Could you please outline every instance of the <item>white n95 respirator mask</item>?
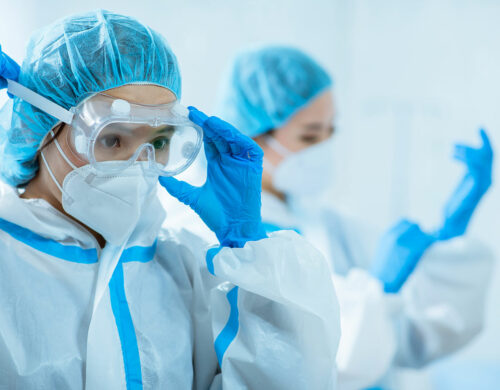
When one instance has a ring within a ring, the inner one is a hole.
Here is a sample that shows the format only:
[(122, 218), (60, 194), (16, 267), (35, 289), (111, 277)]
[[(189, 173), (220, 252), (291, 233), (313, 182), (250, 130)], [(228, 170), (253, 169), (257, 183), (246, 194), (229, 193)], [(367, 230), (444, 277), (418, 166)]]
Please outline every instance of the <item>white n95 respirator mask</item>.
[[(116, 246), (123, 244), (128, 238), (137, 225), (145, 207), (157, 207), (159, 211), (162, 207), (156, 195), (158, 175), (152, 173), (148, 168), (149, 162), (137, 162), (114, 174), (107, 173), (107, 169), (97, 170), (89, 164), (77, 168), (67, 157), (61, 148), (57, 140), (54, 141), (60, 154), (73, 169), (65, 178), (61, 187), (42, 153), (42, 159), (52, 179), (62, 193), (62, 206), (67, 213), (98, 233), (108, 242)], [(117, 164), (113, 161), (99, 163), (108, 165)]]
[(280, 143), (272, 136), (265, 137), (266, 144), (277, 153), (284, 158), (277, 166), (272, 165), (264, 156), (263, 168), (272, 175), (272, 182), (274, 187), (288, 196), (294, 197), (314, 195), (324, 191), (330, 183), (333, 166), (333, 160), (332, 137), (326, 140), (302, 150), (298, 152), (292, 152)]

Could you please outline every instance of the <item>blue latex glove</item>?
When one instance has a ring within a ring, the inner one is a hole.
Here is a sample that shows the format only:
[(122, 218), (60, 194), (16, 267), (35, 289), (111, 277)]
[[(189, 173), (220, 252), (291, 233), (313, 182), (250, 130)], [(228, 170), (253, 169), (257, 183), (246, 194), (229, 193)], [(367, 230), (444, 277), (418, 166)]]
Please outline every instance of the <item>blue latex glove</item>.
[(397, 293), (401, 288), (413, 271), (426, 250), (436, 241), (436, 238), (423, 232), (418, 225), (407, 220), (402, 220), (386, 232), (380, 239), (372, 266), (371, 273), (381, 281), (384, 287), (385, 293)]
[[(3, 89), (7, 87), (7, 79), (9, 79), (17, 81), (19, 76), (20, 68), (18, 64), (8, 56), (2, 52), (1, 45), (0, 46), (0, 89)], [(10, 97), (14, 97), (13, 96), (9, 94)]]
[(202, 127), (204, 131), (204, 146), (208, 164), (207, 171), (207, 179), (204, 185), (199, 188), (171, 177), (159, 177), (160, 184), (165, 187), (170, 194), (193, 209), (216, 235), (222, 247), (243, 247), (246, 242), (265, 238), (266, 234), (261, 221), (261, 182), (263, 153), (260, 147), (250, 138), (242, 134), (231, 125), (216, 117), (208, 117), (193, 107), (189, 107), (190, 112), (189, 116), (192, 121)]
[(454, 158), (464, 163), (467, 168), (467, 172), (457, 188), (448, 201), (444, 210), (444, 221), (442, 227), (436, 231), (435, 236), (440, 240), (447, 240), (464, 234), (472, 216), (481, 199), (490, 187), (492, 182), (493, 151), (487, 135), (484, 130), (480, 130), (480, 135), (482, 139), (482, 146), (476, 149), (466, 145), (455, 145)]

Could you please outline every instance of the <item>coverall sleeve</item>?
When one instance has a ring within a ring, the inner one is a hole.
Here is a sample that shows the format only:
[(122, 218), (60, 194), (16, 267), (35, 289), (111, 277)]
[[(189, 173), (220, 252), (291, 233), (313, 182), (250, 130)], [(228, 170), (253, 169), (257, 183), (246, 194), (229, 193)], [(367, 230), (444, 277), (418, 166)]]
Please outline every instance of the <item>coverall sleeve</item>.
[(339, 389), (346, 390), (357, 390), (371, 387), (386, 375), (393, 362), (396, 351), (396, 340), (393, 323), (391, 319), (390, 310), (391, 306), (381, 284), (367, 272), (359, 268), (353, 268), (346, 276), (332, 275), (340, 307), (342, 335), (337, 356), (338, 378)]
[[(222, 248), (213, 259), (214, 275), (203, 274), (203, 291), (194, 293), (199, 298), (195, 335), (195, 349), (208, 357), (210, 348), (215, 351), (219, 365), (219, 372), (212, 381), (210, 389), (335, 389), (337, 380), (335, 359), (340, 335), (339, 309), (329, 267), (323, 256), (299, 235), (291, 231), (279, 231), (262, 240), (249, 242), (242, 248)], [(205, 317), (203, 307), (205, 302), (208, 308)]]
[[(342, 327), (344, 331), (339, 349), (338, 359), (339, 387), (352, 388), (343, 384), (357, 383), (361, 380), (369, 381), (378, 372), (379, 380), (392, 366), (419, 368), (466, 345), (483, 327), (486, 298), (493, 266), (493, 257), (489, 249), (479, 242), (465, 237), (438, 243), (429, 249), (425, 254), (399, 294), (384, 294), (375, 290), (376, 279), (365, 270), (369, 268), (371, 255), (375, 249), (379, 235), (377, 229), (367, 228), (359, 230), (359, 223), (353, 222), (348, 218), (328, 214), (330, 221), (326, 226), (333, 248), (341, 248), (333, 251), (331, 261), (334, 268), (345, 274), (338, 275), (335, 285), (340, 303)], [(379, 345), (380, 356), (375, 367), (368, 362), (374, 350), (368, 345)], [(378, 332), (372, 332), (371, 324), (378, 324)], [(369, 335), (375, 343), (364, 342)], [(359, 291), (361, 283), (366, 287)], [(367, 293), (367, 289), (373, 289), (372, 293)]]
[(462, 347), (481, 331), (484, 324), (486, 300), (494, 262), (492, 254), (488, 248), (479, 242), (465, 238), (459, 238), (452, 241), (435, 245), (422, 259), (416, 270), (403, 288), (400, 311), (395, 311), (394, 320), (398, 347), (395, 362), (398, 366), (418, 368), (438, 358), (451, 353)]

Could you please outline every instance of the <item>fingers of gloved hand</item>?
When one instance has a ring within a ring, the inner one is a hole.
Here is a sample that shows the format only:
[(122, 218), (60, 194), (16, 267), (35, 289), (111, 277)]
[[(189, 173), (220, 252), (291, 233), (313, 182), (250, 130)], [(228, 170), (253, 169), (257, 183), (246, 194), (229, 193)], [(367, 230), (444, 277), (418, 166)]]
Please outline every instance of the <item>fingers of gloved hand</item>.
[(189, 117), (191, 121), (203, 128), (204, 136), (204, 143), (206, 151), (208, 157), (216, 150), (218, 153), (225, 154), (230, 152), (230, 148), (226, 140), (225, 140), (215, 131), (211, 127), (209, 123), (209, 117), (205, 114), (194, 107), (191, 106), (187, 108), (190, 110)]
[(480, 149), (477, 149), (464, 144), (456, 144), (454, 147), (453, 153), (453, 157), (458, 160), (460, 161), (467, 162), (467, 160), (472, 158), (479, 154), (480, 154)]
[(478, 149), (465, 145), (456, 145), (453, 154), (453, 158), (464, 163), (473, 169), (485, 169), (491, 166), (492, 162), (491, 155), (487, 152), (485, 153), (482, 149)]
[(20, 66), (12, 59), (7, 55), (1, 51), (1, 46), (0, 49), (0, 76), (6, 79), (11, 79), (17, 81), (19, 76)]
[(169, 194), (173, 196), (183, 203), (189, 206), (195, 202), (198, 195), (199, 188), (191, 185), (183, 181), (178, 180), (175, 178), (170, 176), (166, 177), (161, 175), (159, 178), (159, 183), (166, 189)]
[(203, 113), (194, 107), (188, 107), (190, 114), (189, 116), (192, 121), (203, 128), (206, 144), (213, 144), (221, 154), (226, 154), (230, 153), (233, 155), (242, 157), (248, 159), (262, 158), (263, 153), (260, 147), (250, 138), (241, 133), (230, 124), (217, 117), (208, 117)]
[(415, 223), (412, 222), (406, 219), (402, 219), (392, 226), (389, 231), (392, 234), (390, 235), (399, 236), (403, 234), (404, 234), (410, 230), (414, 227)]
[(234, 147), (232, 149), (229, 139), (230, 136), (228, 131), (224, 128), (218, 127), (214, 120), (215, 117), (209, 117), (205, 123), (205, 129), (204, 127), (206, 137), (211, 141), (221, 155), (229, 154), (233, 154)]
[(483, 144), (481, 148), (483, 151), (484, 152), (490, 154), (492, 158), (493, 156), (493, 149), (489, 138), (486, 131), (484, 129), (480, 129), (479, 133)]
[(479, 148), (475, 148), (465, 144), (456, 144), (454, 151), (454, 158), (460, 161), (467, 163), (469, 162), (475, 164), (491, 164), (493, 157), (493, 150), (488, 135), (484, 129), (480, 129), (479, 134), (482, 140), (482, 144)]
[(230, 124), (217, 117), (210, 117), (206, 123), (218, 136), (223, 138), (225, 142), (229, 145), (232, 154), (246, 159), (254, 159), (262, 156), (262, 150), (251, 138), (243, 134)]
[(205, 135), (214, 145), (221, 154), (228, 154), (246, 159), (255, 159), (263, 156), (263, 154), (259, 146), (250, 138), (241, 133), (230, 124), (217, 117), (210, 117), (203, 122)]
[[(206, 155), (209, 160), (214, 158), (219, 152), (212, 135), (209, 128), (207, 132), (207, 125), (206, 123), (209, 118), (208, 116), (194, 107), (188, 107), (189, 111), (189, 119), (196, 124), (202, 128), (204, 132), (204, 146)], [(223, 151), (227, 151), (229, 149), (226, 147), (222, 147)]]
[(188, 108), (189, 112), (189, 119), (193, 122), (199, 126), (203, 128), (205, 124), (205, 122), (208, 118), (208, 116), (194, 107), (193, 106), (189, 106)]
[[(20, 70), (20, 66), (13, 60), (9, 56), (2, 52), (1, 45), (0, 46), (0, 90), (8, 87), (7, 79), (9, 79), (17, 81), (19, 77)], [(14, 98), (14, 96), (8, 93), (9, 98)]]
[(219, 153), (213, 142), (206, 137), (204, 137), (204, 150), (207, 161), (211, 161), (219, 155)]

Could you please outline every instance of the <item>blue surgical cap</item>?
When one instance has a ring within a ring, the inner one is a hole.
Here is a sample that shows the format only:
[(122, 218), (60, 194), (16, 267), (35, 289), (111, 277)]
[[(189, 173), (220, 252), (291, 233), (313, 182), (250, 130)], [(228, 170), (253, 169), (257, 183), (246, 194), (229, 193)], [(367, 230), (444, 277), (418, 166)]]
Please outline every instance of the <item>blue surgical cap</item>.
[(332, 80), (326, 71), (309, 56), (295, 48), (279, 46), (271, 46), (243, 52), (236, 57), (228, 74), (229, 78), (223, 83), (218, 105), (217, 113), (225, 120), (232, 124), (243, 133), (249, 136), (254, 137), (285, 124), (294, 114), (309, 103), (322, 92), (332, 86)]
[[(136, 20), (129, 17), (101, 10), (75, 15), (59, 20), (37, 32), (30, 39), (18, 82), (63, 107), (69, 109), (91, 95), (113, 88), (133, 83), (152, 84), (168, 88), (180, 99), (181, 81), (177, 59), (163, 37), (158, 33)], [(4, 181), (15, 186), (22, 186), (28, 183), (35, 175), (38, 169), (37, 151), (44, 136), (58, 123), (57, 119), (43, 112), (20, 99), (15, 98), (12, 109), (3, 109), (1, 115), (11, 115), (10, 126), (0, 130), (0, 174)], [(0, 123), (5, 123), (4, 118), (0, 118)]]

